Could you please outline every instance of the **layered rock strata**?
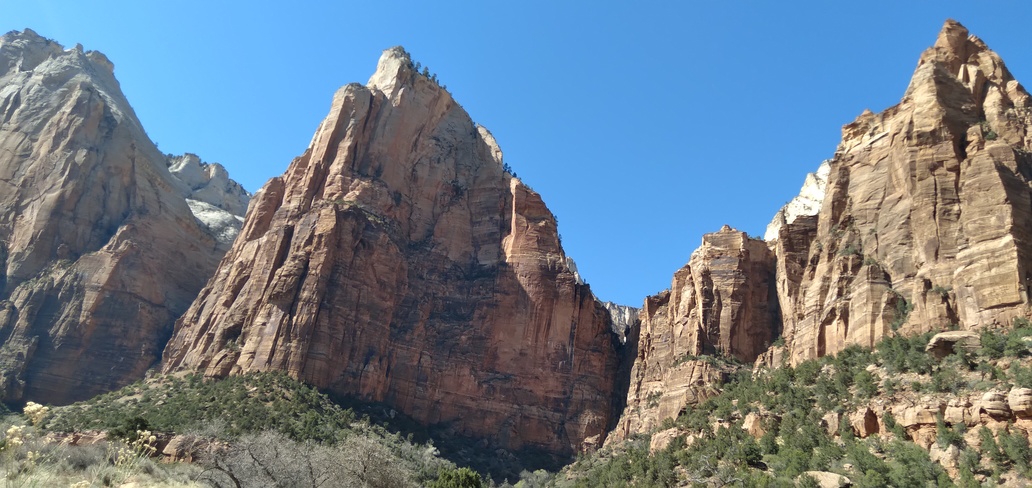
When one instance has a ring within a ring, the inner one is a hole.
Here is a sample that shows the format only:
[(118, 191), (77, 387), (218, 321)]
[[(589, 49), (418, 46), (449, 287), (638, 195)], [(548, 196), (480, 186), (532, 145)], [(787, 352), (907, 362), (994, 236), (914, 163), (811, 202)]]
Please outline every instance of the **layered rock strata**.
[(165, 158), (151, 142), (121, 92), (110, 61), (100, 52), (67, 49), (28, 30), (0, 36), (0, 197), (0, 399), (11, 403), (29, 399), (45, 403), (66, 403), (115, 389), (140, 378), (156, 362), (177, 318), (188, 307), (221, 258), (219, 244), (207, 227), (195, 219), (165, 164)]
[(843, 129), (843, 139), (829, 167), (824, 199), (816, 216), (799, 218), (791, 224), (777, 220), (778, 288), (792, 363), (836, 352), (850, 344), (872, 346), (888, 332), (913, 333), (955, 325), (964, 328), (1006, 323), (1027, 313), (1032, 245), (1032, 154), (1026, 132), (1032, 117), (1029, 95), (1011, 75), (997, 54), (955, 21), (946, 22), (934, 46), (923, 53), (902, 101), (878, 114), (867, 111)]
[(669, 290), (648, 298), (639, 313), (640, 331), (636, 346), (637, 355), (632, 369), (626, 407), (612, 439), (620, 439), (637, 432), (645, 432), (656, 427), (665, 419), (673, 419), (684, 409), (717, 394), (728, 369), (715, 356), (750, 363), (771, 346), (780, 328), (775, 282), (774, 256), (764, 241), (748, 236), (725, 225), (719, 232), (705, 235), (702, 244), (691, 256), (689, 263), (675, 274)]
[(338, 91), (308, 150), (255, 195), (240, 235), (213, 278), (179, 322), (164, 355), (164, 371), (193, 370), (217, 377), (253, 371), (279, 370), (334, 393), (384, 403), (424, 424), (448, 428), (456, 434), (490, 439), (495, 445), (516, 449), (535, 448), (565, 455), (601, 441), (610, 422), (619, 342), (610, 330), (610, 315), (571, 268), (559, 242), (555, 218), (536, 193), (503, 169), (502, 154), (489, 132), (473, 124), (464, 110), (434, 81), (418, 74), (407, 53), (398, 47), (384, 52), (368, 85), (349, 84)]

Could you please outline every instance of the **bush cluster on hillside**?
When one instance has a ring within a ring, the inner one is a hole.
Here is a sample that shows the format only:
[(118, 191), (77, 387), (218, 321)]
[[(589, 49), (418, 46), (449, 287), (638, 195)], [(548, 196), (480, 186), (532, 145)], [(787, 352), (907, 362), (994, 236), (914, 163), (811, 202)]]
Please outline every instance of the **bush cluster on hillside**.
[[(693, 486), (795, 486), (813, 481), (801, 475), (807, 471), (828, 471), (847, 475), (856, 487), (906, 486), (980, 486), (978, 479), (998, 480), (1007, 472), (1026, 480), (1031, 474), (1028, 440), (1007, 428), (994, 436), (987, 430), (978, 449), (963, 444), (963, 426), (948, 426), (939, 419), (938, 442), (944, 447), (955, 444), (961, 450), (958, 480), (951, 479), (939, 464), (932, 462), (927, 451), (910, 441), (889, 413), (883, 420), (890, 432), (863, 439), (856, 438), (845, 414), (835, 437), (823, 423), (826, 412), (847, 413), (878, 395), (889, 396), (902, 392), (943, 394), (1017, 386), (1032, 387), (1032, 369), (1020, 361), (1031, 355), (1032, 324), (1019, 320), (1009, 331), (989, 330), (982, 333), (982, 349), (975, 354), (959, 351), (937, 363), (924, 349), (932, 333), (912, 337), (888, 336), (872, 350), (852, 346), (835, 355), (793, 366), (753, 372), (744, 369), (732, 377), (720, 395), (685, 411), (677, 420), (665, 422), (660, 429), (676, 428), (687, 434), (676, 438), (664, 449), (649, 454), (649, 436), (643, 435), (582, 458), (562, 472), (550, 485), (563, 487), (622, 486), (648, 487)], [(743, 419), (751, 412), (761, 413), (765, 434), (757, 440), (743, 429)], [(870, 371), (872, 365), (885, 371), (884, 380)], [(1010, 361), (1005, 373), (997, 363), (1002, 359)]]

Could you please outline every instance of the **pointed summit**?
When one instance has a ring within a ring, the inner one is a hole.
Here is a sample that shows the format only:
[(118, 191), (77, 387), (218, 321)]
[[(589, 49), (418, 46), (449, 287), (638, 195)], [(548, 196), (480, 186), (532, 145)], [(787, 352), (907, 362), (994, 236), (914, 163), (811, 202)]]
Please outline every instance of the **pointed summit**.
[(402, 46), (396, 46), (391, 48), (384, 50), (378, 62), (376, 70), (367, 83), (367, 87), (385, 92), (390, 96), (396, 88), (403, 84), (411, 82), (416, 74), (413, 62), (409, 53)]
[(791, 362), (833, 354), (855, 343), (869, 348), (890, 333), (914, 334), (955, 325), (965, 328), (1008, 323), (1027, 312), (1030, 300), (1026, 284), (1032, 264), (1032, 214), (1028, 211), (1030, 162), (1028, 128), (1032, 126), (1032, 103), (1026, 90), (1014, 79), (999, 56), (958, 22), (946, 20), (933, 45), (922, 53), (904, 97), (898, 104), (879, 113), (865, 112), (843, 128), (843, 139), (829, 165), (827, 180), (816, 218), (781, 224), (777, 248), (780, 276), (777, 286)]
[(1015, 102), (1024, 92), (1016, 82), (998, 54), (994, 52), (979, 38), (969, 34), (968, 30), (957, 21), (949, 19), (944, 24), (933, 46), (926, 50), (921, 56), (911, 84), (912, 89), (916, 80), (928, 78), (935, 66), (944, 70), (966, 87), (977, 105), (982, 105), (989, 96), (986, 89), (987, 82), (990, 90), (995, 87), (1001, 88), (1008, 92), (1006, 97)]
[(335, 393), (385, 404), (427, 425), (446, 425), (458, 435), (486, 439), (490, 445), (518, 449), (530, 447), (563, 456), (604, 440), (615, 400), (612, 378), (619, 359), (609, 313), (583, 284), (561, 247), (556, 220), (539, 195), (506, 172), (500, 149), (488, 131), (477, 126), (434, 77), (416, 73), (418, 67), (401, 47), (385, 50), (367, 86), (350, 84), (338, 91), (308, 150), (293, 161), (284, 176), (272, 179), (255, 198), (241, 234), (209, 284), (181, 320), (164, 354), (165, 371), (191, 370), (218, 377), (260, 370), (279, 370)]
[(966, 59), (965, 54), (969, 46), (969, 34), (967, 29), (960, 23), (952, 19), (947, 19), (942, 28), (933, 47), (935, 49), (950, 53), (961, 59)]

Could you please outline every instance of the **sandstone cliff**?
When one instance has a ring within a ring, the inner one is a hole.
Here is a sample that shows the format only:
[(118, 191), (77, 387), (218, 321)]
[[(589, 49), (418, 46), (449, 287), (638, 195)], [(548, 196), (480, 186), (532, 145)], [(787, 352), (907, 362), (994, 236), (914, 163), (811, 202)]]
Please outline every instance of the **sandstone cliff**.
[(164, 371), (197, 370), (213, 377), (274, 368), (332, 392), (386, 404), (424, 424), (445, 427), (458, 434), (491, 439), (496, 445), (568, 453), (601, 442), (612, 417), (613, 381), (619, 343), (611, 332), (609, 314), (570, 268), (558, 239), (555, 219), (537, 194), (503, 169), (502, 154), (489, 132), (475, 125), (447, 91), (415, 71), (407, 52), (395, 48), (385, 51), (368, 85), (350, 84), (336, 92), (330, 110), (305, 153), (293, 161), (284, 176), (272, 179), (255, 196), (240, 235), (216, 273), (180, 321), (164, 354)]
[(716, 356), (743, 362), (752, 362), (772, 344), (780, 329), (774, 277), (774, 256), (764, 241), (750, 238), (744, 233), (725, 226), (718, 232), (705, 235), (702, 244), (691, 256), (689, 263), (675, 274), (669, 290), (646, 299), (640, 314), (640, 331), (636, 344), (636, 358), (631, 372), (626, 407), (612, 439), (617, 440), (637, 432), (645, 432), (657, 426), (665, 419), (673, 419), (684, 409), (716, 394), (728, 370)]
[(165, 164), (165, 158), (150, 141), (121, 92), (110, 61), (99, 52), (67, 49), (28, 30), (0, 36), (0, 207), (0, 398), (10, 403), (26, 399), (50, 403), (66, 403), (111, 390), (139, 378), (156, 362), (177, 318), (191, 302), (222, 256), (217, 241), (192, 213)]
[(834, 353), (851, 343), (870, 347), (892, 330), (911, 334), (954, 324), (964, 328), (1006, 323), (1028, 312), (1032, 237), (1032, 155), (1026, 132), (1032, 117), (1029, 95), (1011, 75), (999, 57), (957, 22), (947, 21), (933, 47), (923, 53), (901, 103), (877, 114), (867, 111), (843, 128), (843, 139), (829, 165), (825, 195), (815, 216), (804, 215), (789, 223), (777, 218), (778, 289), (792, 362)]

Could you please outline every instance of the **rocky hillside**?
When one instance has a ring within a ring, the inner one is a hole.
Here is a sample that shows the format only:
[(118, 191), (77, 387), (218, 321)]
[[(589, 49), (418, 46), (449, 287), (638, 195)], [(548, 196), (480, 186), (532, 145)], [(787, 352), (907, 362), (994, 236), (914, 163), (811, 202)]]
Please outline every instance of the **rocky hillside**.
[(285, 175), (273, 179), (256, 194), (239, 237), (216, 273), (178, 324), (164, 355), (164, 371), (193, 370), (215, 377), (278, 369), (332, 393), (385, 404), (427, 425), (436, 425), (458, 435), (491, 439), (492, 445), (566, 455), (600, 443), (614, 418), (614, 379), (622, 344), (611, 331), (610, 315), (573, 270), (559, 242), (555, 219), (538, 194), (507, 172), (500, 150), (487, 129), (477, 126), (435, 79), (419, 74), (408, 54), (399, 47), (385, 51), (367, 85), (351, 84), (340, 89), (306, 152), (292, 162)]
[[(766, 399), (753, 400), (733, 388), (719, 385), (755, 364), (762, 378), (767, 367), (812, 366), (818, 360), (878, 346), (877, 360), (865, 359), (862, 371), (839, 365), (828, 366), (828, 381), (838, 381), (842, 392), (815, 391), (812, 401), (822, 404), (795, 406), (825, 413), (830, 435), (840, 435), (839, 418), (861, 437), (893, 429), (894, 414), (902, 426), (895, 436), (896, 441), (911, 441), (930, 453), (946, 477), (958, 478), (959, 449), (934, 451), (936, 422), (960, 429), (987, 426), (998, 441), (1000, 429), (1027, 448), (1030, 431), (1025, 425), (1023, 399), (1027, 385), (1026, 363), (996, 363), (992, 354), (977, 366), (983, 371), (1001, 371), (1015, 365), (1010, 382), (979, 382), (977, 376), (925, 362), (918, 372), (899, 365), (896, 356), (928, 356), (923, 350), (932, 332), (957, 328), (953, 335), (979, 337), (978, 331), (1028, 324), (1032, 209), (1032, 142), (1025, 137), (1032, 118), (1029, 95), (1008, 71), (999, 56), (957, 22), (947, 21), (933, 47), (924, 52), (901, 102), (877, 115), (868, 111), (843, 128), (843, 139), (835, 154), (806, 179), (800, 195), (779, 211), (768, 228), (765, 243), (728, 228), (706, 236), (688, 264), (675, 274), (670, 290), (645, 300), (625, 410), (609, 442), (610, 449), (634, 448), (633, 440), (679, 418), (693, 418), (695, 430), (667, 431), (667, 437), (709, 438), (730, 412), (706, 412), (709, 398), (736, 404), (741, 428), (762, 433), (773, 421), (762, 417), (764, 409), (775, 409)], [(907, 395), (892, 397), (901, 387), (899, 373), (933, 374), (931, 391), (958, 396), (921, 397), (920, 384)], [(689, 474), (712, 482), (716, 464), (708, 468), (697, 460), (681, 464)], [(767, 388), (777, 398), (784, 388), (808, 388), (812, 380)], [(1021, 358), (1029, 356), (1023, 335), (1012, 341)], [(968, 466), (967, 475), (986, 477), (986, 467)], [(977, 363), (968, 357), (960, 369), (974, 369)], [(941, 345), (929, 344), (930, 353), (941, 357)], [(919, 342), (901, 349), (906, 337), (917, 337)], [(823, 455), (804, 446), (801, 456)], [(909, 456), (906, 445), (891, 455)], [(1020, 469), (1016, 479), (1027, 479), (1026, 468)], [(964, 443), (978, 444), (970, 431)], [(874, 402), (857, 402), (861, 399), (883, 395)], [(662, 487), (685, 477), (674, 475)], [(877, 486), (885, 477), (861, 485)]]
[(884, 337), (952, 328), (970, 329), (1005, 324), (1028, 315), (1032, 216), (1032, 154), (1026, 134), (1032, 115), (1029, 96), (994, 52), (957, 22), (947, 21), (933, 46), (923, 53), (902, 102), (876, 115), (868, 111), (843, 128), (843, 139), (834, 156), (808, 177), (799, 196), (778, 212), (768, 229), (766, 244), (739, 236), (734, 244), (722, 237), (729, 229), (707, 236), (687, 267), (675, 274), (671, 291), (647, 299), (641, 313), (641, 331), (635, 373), (621, 425), (621, 436), (644, 431), (706, 396), (718, 372), (690, 360), (700, 354), (717, 354), (776, 367), (833, 354), (850, 345), (872, 347)]
[[(65, 403), (115, 389), (140, 378), (158, 359), (176, 318), (188, 307), (221, 258), (225, 246), (219, 241), (227, 226), (216, 232), (191, 212), (185, 180), (171, 176), (165, 158), (151, 142), (119, 88), (111, 62), (102, 54), (77, 46), (69, 50), (28, 30), (0, 36), (0, 185), (0, 297), (0, 396), (7, 403), (27, 399), (51, 403)], [(247, 205), (247, 194), (238, 187), (222, 195), (236, 201), (229, 214)], [(210, 194), (190, 197), (210, 205)]]

